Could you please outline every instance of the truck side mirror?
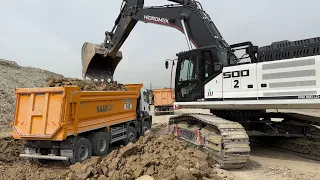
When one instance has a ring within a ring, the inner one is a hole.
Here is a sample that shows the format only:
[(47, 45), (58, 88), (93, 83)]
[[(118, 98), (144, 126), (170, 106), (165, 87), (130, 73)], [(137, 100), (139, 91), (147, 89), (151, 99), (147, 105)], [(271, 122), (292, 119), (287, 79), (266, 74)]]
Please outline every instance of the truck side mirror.
[(167, 60), (165, 63), (165, 68), (168, 69), (169, 63)]
[(217, 72), (222, 71), (223, 67), (222, 63), (214, 63), (214, 71)]

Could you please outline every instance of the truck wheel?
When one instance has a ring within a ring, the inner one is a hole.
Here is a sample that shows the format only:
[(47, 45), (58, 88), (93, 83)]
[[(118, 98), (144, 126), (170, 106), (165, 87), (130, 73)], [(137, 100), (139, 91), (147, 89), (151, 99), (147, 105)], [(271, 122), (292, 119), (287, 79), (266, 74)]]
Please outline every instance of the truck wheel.
[(104, 132), (95, 132), (91, 138), (92, 150), (92, 155), (97, 156), (101, 156), (107, 154), (109, 147), (109, 142), (108, 133)]
[(77, 162), (82, 162), (86, 160), (86, 159), (90, 159), (92, 155), (92, 146), (90, 142), (87, 138), (81, 138), (77, 140), (73, 149), (73, 158), (69, 160), (71, 164), (75, 164)]
[(126, 139), (124, 139), (125, 146), (126, 145), (130, 143), (130, 142), (134, 143), (136, 141), (137, 133), (136, 129), (134, 127), (130, 126), (129, 125), (127, 131), (127, 135)]
[(147, 121), (143, 121), (142, 126), (142, 132), (143, 136), (144, 134), (147, 130), (151, 128), (148, 122)]

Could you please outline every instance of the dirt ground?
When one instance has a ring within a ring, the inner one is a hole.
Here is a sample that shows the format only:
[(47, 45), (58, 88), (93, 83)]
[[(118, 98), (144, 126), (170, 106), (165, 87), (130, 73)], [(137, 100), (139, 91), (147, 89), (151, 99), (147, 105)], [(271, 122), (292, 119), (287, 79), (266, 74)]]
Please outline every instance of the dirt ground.
[[(138, 179), (150, 179), (150, 175), (156, 179), (173, 179), (171, 176), (181, 177), (179, 179), (204, 179), (252, 180), (273, 179), (287, 180), (292, 179), (320, 179), (318, 174), (319, 168), (319, 162), (302, 158), (291, 153), (270, 149), (261, 145), (251, 144), (252, 150), (250, 161), (250, 167), (246, 169), (225, 171), (216, 167), (209, 161), (205, 160), (197, 159), (196, 150), (183, 145), (183, 148), (175, 151), (176, 143), (182, 143), (175, 140), (171, 142), (170, 137), (159, 134), (149, 139), (150, 142), (138, 143), (134, 146), (124, 147), (119, 150), (119, 147), (113, 147), (114, 150), (107, 157), (94, 159), (90, 162), (70, 167), (58, 162), (53, 162), (43, 166), (32, 165), (27, 161), (18, 157), (22, 145), (9, 138), (3, 138), (11, 134), (1, 132), (0, 135), (0, 179), (84, 179), (89, 176), (93, 179), (119, 179), (119, 173), (127, 177), (136, 178), (140, 175), (146, 175)], [(159, 124), (166, 123), (171, 115), (162, 115), (158, 116), (153, 116), (153, 124)], [(177, 114), (184, 112), (209, 112), (206, 110), (181, 110), (174, 112)], [(191, 153), (192, 158), (182, 158)], [(207, 167), (206, 171), (200, 171), (201, 167)], [(136, 165), (140, 163), (145, 164), (146, 167)], [(171, 172), (166, 176), (163, 172)], [(151, 115), (154, 109), (151, 106)], [(164, 143), (163, 138), (169, 141)], [(202, 165), (198, 162), (206, 162)], [(185, 166), (190, 167), (189, 171)], [(159, 150), (154, 150), (160, 146)], [(127, 154), (124, 159), (123, 154)]]

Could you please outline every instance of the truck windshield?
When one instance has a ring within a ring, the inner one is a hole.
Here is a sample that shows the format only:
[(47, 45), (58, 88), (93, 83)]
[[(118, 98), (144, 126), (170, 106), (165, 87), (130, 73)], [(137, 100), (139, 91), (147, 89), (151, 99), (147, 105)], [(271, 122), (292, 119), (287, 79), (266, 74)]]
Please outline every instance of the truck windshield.
[(145, 91), (144, 90), (143, 95), (144, 101), (147, 102), (149, 101), (149, 96), (147, 92)]

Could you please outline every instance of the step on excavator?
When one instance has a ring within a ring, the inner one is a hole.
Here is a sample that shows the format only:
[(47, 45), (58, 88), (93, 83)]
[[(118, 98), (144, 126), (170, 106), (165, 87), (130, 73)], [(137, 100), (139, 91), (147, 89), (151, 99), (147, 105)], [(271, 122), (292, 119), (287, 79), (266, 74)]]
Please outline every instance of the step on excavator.
[[(177, 57), (174, 88), (176, 108), (195, 108), (210, 109), (210, 113), (185, 113), (169, 117), (169, 130), (178, 137), (210, 153), (224, 169), (241, 168), (248, 164), (251, 149), (249, 139), (264, 139), (263, 144), (270, 144), (270, 147), (279, 148), (315, 160), (320, 160), (320, 131), (318, 127), (320, 123), (319, 117), (313, 114), (293, 113), (285, 110), (292, 109), (319, 109), (320, 105), (320, 55), (320, 37), (291, 41), (287, 40), (275, 42), (270, 45), (259, 47), (254, 45), (250, 41), (229, 45), (224, 39), (209, 16), (198, 1), (192, 0), (170, 0), (172, 4), (148, 7), (144, 6), (144, 0), (124, 0), (121, 6), (121, 10), (111, 31), (105, 32), (105, 39), (103, 43), (97, 44), (85, 42), (82, 49), (83, 77), (93, 80), (107, 80), (112, 79), (115, 70), (122, 57), (120, 49), (137, 22), (142, 22), (171, 27), (181, 31), (185, 36), (189, 50), (177, 53)], [(272, 109), (282, 109), (285, 111), (272, 111)]]

